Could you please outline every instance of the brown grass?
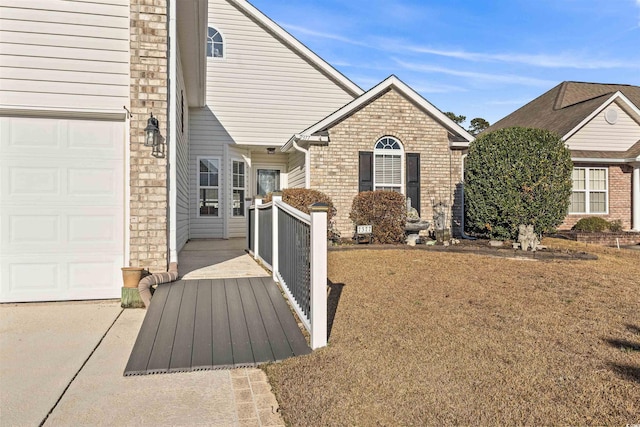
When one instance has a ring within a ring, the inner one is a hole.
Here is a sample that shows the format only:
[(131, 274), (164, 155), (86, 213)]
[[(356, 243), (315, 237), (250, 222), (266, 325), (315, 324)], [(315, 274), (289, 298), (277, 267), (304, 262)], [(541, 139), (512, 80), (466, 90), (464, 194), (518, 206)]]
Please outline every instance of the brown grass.
[(390, 250), (330, 252), (329, 275), (333, 299), (340, 295), (328, 347), (312, 354), (265, 367), (287, 422), (295, 426), (344, 425), (507, 425), (520, 424), (621, 425), (640, 422), (640, 251), (623, 251), (562, 241), (546, 241), (547, 245), (588, 251), (598, 255), (598, 261), (523, 261), (475, 255), (422, 251)]

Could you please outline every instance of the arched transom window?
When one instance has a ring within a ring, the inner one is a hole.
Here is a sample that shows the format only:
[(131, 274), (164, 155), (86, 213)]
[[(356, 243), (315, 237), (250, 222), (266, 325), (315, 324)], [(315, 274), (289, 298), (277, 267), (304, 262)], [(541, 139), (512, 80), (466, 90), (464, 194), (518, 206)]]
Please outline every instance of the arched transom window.
[(208, 27), (207, 48), (207, 56), (215, 58), (224, 58), (224, 43), (223, 38), (219, 31), (212, 27)]
[(392, 137), (383, 137), (375, 144), (374, 155), (374, 190), (385, 190), (402, 192), (402, 168), (403, 148), (400, 142), (396, 139)]

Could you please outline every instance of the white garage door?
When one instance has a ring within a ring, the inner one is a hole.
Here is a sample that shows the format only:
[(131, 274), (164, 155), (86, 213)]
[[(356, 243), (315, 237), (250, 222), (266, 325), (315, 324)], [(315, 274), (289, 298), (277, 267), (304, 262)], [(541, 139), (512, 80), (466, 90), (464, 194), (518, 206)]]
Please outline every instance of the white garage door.
[(124, 266), (124, 123), (113, 121), (11, 117), (0, 117), (0, 302), (16, 302), (112, 298), (119, 297), (121, 284), (120, 267)]

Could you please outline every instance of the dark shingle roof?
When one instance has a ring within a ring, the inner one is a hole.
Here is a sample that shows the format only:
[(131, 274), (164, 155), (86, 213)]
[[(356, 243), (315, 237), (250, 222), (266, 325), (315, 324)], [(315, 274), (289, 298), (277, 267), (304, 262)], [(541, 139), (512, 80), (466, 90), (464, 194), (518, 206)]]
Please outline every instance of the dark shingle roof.
[(560, 84), (529, 103), (490, 126), (485, 132), (515, 126), (540, 128), (555, 132), (563, 136), (573, 129), (579, 124), (613, 94), (619, 91), (640, 109), (640, 87), (628, 85), (592, 83), (575, 82), (567, 81)]

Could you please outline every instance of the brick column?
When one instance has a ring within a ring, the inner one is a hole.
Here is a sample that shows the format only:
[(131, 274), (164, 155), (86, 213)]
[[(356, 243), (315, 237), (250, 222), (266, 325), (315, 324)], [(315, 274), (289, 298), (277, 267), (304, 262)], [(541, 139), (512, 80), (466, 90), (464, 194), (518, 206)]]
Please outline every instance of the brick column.
[(153, 158), (150, 147), (143, 146), (145, 128), (151, 112), (159, 121), (159, 126), (162, 137), (167, 138), (167, 115), (168, 101), (167, 88), (168, 78), (167, 61), (168, 37), (166, 0), (130, 0), (130, 52), (131, 56), (130, 109), (132, 115), (130, 129), (130, 201), (130, 265), (148, 268), (153, 272), (166, 271), (167, 265), (168, 239), (167, 219), (168, 205), (167, 158)]

